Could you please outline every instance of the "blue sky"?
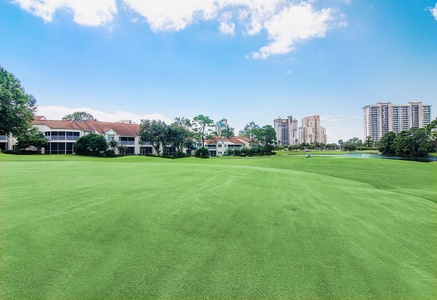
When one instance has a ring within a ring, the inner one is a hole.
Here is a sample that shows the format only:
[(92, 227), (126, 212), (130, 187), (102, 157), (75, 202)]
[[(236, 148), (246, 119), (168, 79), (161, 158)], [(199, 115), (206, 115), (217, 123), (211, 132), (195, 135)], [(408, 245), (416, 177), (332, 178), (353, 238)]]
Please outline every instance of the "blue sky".
[(258, 0), (8, 0), (0, 2), (0, 64), (20, 79), (27, 92), (35, 95), (39, 106), (39, 113), (49, 118), (58, 118), (77, 110), (85, 110), (104, 122), (124, 119), (158, 118), (168, 122), (179, 116), (192, 117), (202, 113), (217, 121), (224, 117), (238, 131), (252, 120), (260, 125), (273, 124), (273, 119), (291, 114), (299, 120), (310, 115), (320, 115), (330, 142), (363, 136), (362, 106), (383, 101), (398, 103), (418, 101), (433, 105), (432, 114), (436, 118), (437, 102), (437, 0), (431, 0), (320, 0), (316, 1)]

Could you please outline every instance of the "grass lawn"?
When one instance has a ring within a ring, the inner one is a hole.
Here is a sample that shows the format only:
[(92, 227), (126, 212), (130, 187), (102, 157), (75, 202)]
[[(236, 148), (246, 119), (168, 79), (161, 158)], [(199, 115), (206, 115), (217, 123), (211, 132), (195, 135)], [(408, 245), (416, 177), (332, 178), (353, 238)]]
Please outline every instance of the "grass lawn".
[(131, 299), (135, 298), (220, 299), (227, 298), (262, 299), (268, 298), (405, 299), (437, 299), (437, 163), (321, 156), (310, 159), (290, 155), (258, 158), (227, 158), (166, 160), (157, 158), (131, 157), (109, 159), (68, 156), (17, 156), (0, 154), (0, 299)]

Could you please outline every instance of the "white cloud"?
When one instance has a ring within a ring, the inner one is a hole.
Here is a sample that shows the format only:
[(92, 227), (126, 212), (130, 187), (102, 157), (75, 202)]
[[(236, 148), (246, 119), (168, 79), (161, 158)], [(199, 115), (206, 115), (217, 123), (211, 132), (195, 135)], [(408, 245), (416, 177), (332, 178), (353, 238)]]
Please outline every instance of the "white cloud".
[(90, 26), (99, 26), (111, 22), (115, 14), (117, 13), (117, 9), (115, 0), (96, 0), (94, 1), (86, 0), (13, 0), (23, 9), (30, 12), (35, 15), (41, 17), (46, 22), (52, 22), (54, 13), (58, 10), (66, 9), (72, 12), (74, 20), (78, 24)]
[(177, 31), (182, 30), (194, 21), (195, 17), (198, 16), (202, 19), (210, 19), (214, 17), (217, 9), (215, 2), (217, 1), (205, 0), (127, 0), (123, 0), (129, 8), (144, 17), (154, 31), (166, 31), (173, 30)]
[(78, 107), (74, 108), (59, 106), (39, 106), (36, 115), (43, 116), (50, 120), (61, 120), (65, 115), (70, 114), (77, 111), (84, 111), (93, 115), (96, 119), (100, 121), (115, 122), (122, 120), (131, 120), (138, 124), (140, 123), (142, 119), (152, 119), (161, 120), (169, 124), (173, 121), (169, 118), (161, 114), (139, 114), (121, 111), (111, 112), (112, 113), (105, 112), (87, 107)]
[(232, 23), (221, 22), (219, 28), (220, 31), (225, 34), (232, 35), (234, 34), (235, 30), (235, 25), (236, 24)]
[(233, 35), (235, 31), (235, 23), (234, 23), (230, 21), (232, 18), (232, 14), (229, 12), (227, 12), (222, 15), (222, 20), (219, 26), (219, 30), (224, 34)]
[(430, 9), (430, 10), (432, 14), (436, 20), (437, 22), (437, 2), (435, 6), (435, 7)]
[(254, 58), (266, 58), (271, 55), (276, 54), (284, 54), (293, 51), (296, 43), (318, 37), (324, 37), (329, 27), (328, 23), (333, 17), (333, 13), (332, 9), (325, 9), (315, 12), (311, 4), (303, 2), (297, 5), (292, 5), (284, 9), (269, 20), (265, 24), (269, 37), (272, 42), (268, 45), (261, 48), (259, 52), (252, 53)]
[[(231, 35), (235, 34), (237, 26), (241, 26), (242, 32), (250, 36), (266, 31), (270, 43), (252, 54), (252, 58), (266, 58), (272, 55), (285, 54), (294, 50), (297, 43), (325, 36), (327, 31), (333, 28), (348, 25), (345, 21), (332, 25), (336, 19), (344, 19), (344, 14), (335, 17), (336, 10), (329, 8), (319, 10), (315, 8), (316, 2), (312, 0), (254, 0), (93, 0), (13, 0), (22, 8), (42, 18), (47, 22), (51, 22), (57, 10), (66, 9), (72, 12), (76, 23), (83, 25), (96, 26), (110, 23), (117, 12), (117, 3), (137, 14), (140, 18), (144, 18), (154, 32), (169, 31), (179, 31), (194, 23), (211, 20), (219, 23), (218, 29), (223, 33)], [(132, 22), (137, 22), (139, 18), (134, 18)]]

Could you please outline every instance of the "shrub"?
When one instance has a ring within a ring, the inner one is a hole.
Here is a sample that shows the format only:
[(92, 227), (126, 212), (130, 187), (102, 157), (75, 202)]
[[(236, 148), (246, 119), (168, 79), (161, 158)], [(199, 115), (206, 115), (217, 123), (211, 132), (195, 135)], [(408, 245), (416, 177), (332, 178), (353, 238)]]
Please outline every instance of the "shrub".
[(197, 149), (195, 153), (195, 157), (200, 158), (209, 158), (210, 156), (209, 150), (208, 149), (203, 147), (204, 148), (201, 148)]
[(82, 155), (91, 155), (100, 156), (100, 153), (107, 150), (108, 146), (104, 137), (100, 135), (93, 133), (91, 133), (84, 136), (83, 136), (77, 140), (74, 146), (75, 150), (76, 153)]
[(116, 155), (114, 151), (115, 150), (110, 149), (108, 150), (107, 150), (103, 153), (107, 156), (105, 157), (115, 157)]
[(174, 156), (176, 158), (182, 158), (187, 157), (187, 154), (182, 151), (177, 151)]

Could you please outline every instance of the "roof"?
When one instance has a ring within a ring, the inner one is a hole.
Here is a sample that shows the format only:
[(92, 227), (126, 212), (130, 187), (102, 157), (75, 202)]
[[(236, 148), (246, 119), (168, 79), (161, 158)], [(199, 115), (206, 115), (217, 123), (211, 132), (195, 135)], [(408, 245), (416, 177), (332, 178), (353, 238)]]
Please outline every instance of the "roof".
[(113, 122), (109, 122), (91, 121), (81, 122), (65, 120), (47, 120), (44, 118), (38, 118), (40, 117), (34, 119), (32, 123), (34, 125), (44, 125), (52, 129), (59, 129), (80, 130), (86, 132), (96, 132), (100, 134), (103, 134), (111, 129), (115, 131), (118, 135), (123, 136), (136, 136), (139, 130), (139, 124), (126, 124)]
[(226, 138), (216, 137), (215, 140), (206, 140), (204, 141), (208, 144), (213, 144), (218, 142), (218, 141), (231, 143), (232, 144), (243, 145), (250, 142), (250, 139), (245, 137), (239, 136), (235, 136), (237, 137), (230, 138)]
[(90, 126), (97, 132), (100, 134), (103, 134), (111, 129), (115, 131), (118, 135), (123, 136), (136, 136), (139, 130), (139, 124), (130, 124), (111, 122), (89, 121), (85, 122)]
[(44, 125), (52, 129), (61, 129), (80, 130), (90, 132), (94, 131), (87, 123), (83, 122), (78, 122), (66, 120), (45, 120), (41, 119), (39, 120), (35, 120), (31, 123), (34, 125)]
[(251, 139), (247, 137), (241, 136), (236, 136), (235, 138), (245, 142), (248, 143), (250, 143)]

